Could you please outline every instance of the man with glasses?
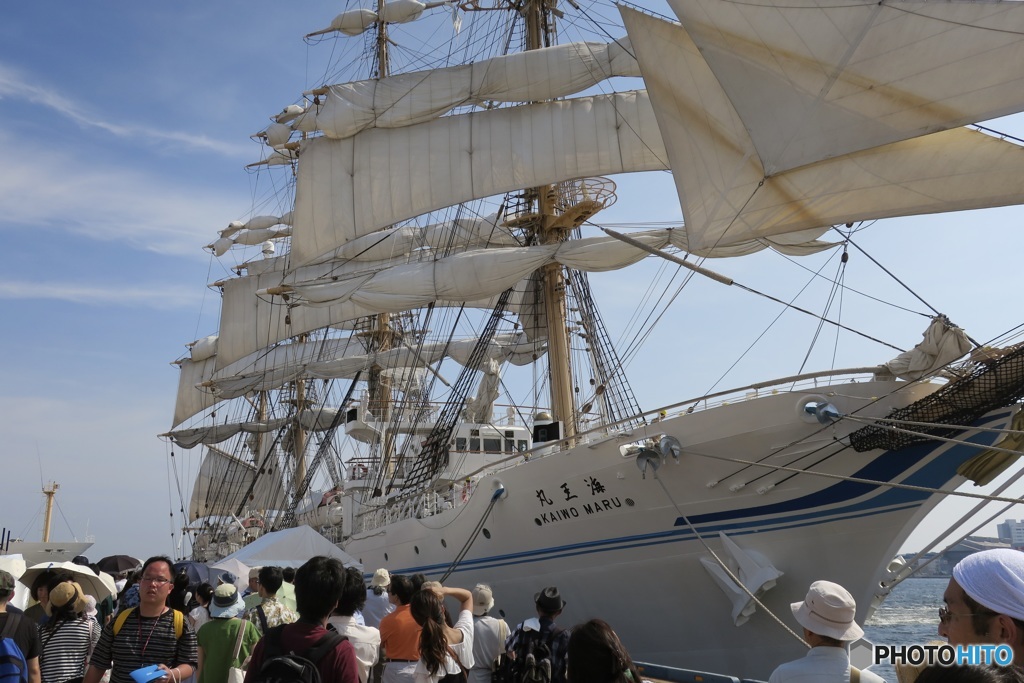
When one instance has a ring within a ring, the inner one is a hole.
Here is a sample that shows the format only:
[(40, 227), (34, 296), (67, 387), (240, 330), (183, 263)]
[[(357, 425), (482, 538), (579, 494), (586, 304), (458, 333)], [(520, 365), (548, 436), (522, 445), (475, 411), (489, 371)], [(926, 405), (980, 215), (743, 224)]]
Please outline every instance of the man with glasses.
[(134, 683), (130, 672), (156, 664), (166, 673), (152, 683), (180, 683), (190, 677), (196, 669), (198, 658), (196, 634), (181, 613), (168, 607), (166, 601), (173, 587), (173, 567), (170, 558), (160, 556), (149, 558), (143, 566), (139, 583), (140, 605), (120, 614), (105, 626), (94, 650), (83, 683), (99, 683), (105, 671), (112, 668), (110, 683)]
[(975, 644), (1009, 645), (1013, 651), (1013, 665), (1024, 666), (1024, 552), (1008, 549), (994, 549), (969, 555), (954, 567), (951, 578), (943, 596), (945, 606), (939, 609), (939, 635), (946, 638), (951, 646)]

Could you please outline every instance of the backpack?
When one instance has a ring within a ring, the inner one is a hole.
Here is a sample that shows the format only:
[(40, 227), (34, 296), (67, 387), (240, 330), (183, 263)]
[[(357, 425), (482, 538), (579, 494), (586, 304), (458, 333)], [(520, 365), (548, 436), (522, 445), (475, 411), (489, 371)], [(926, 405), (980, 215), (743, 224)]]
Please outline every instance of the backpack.
[(283, 631), (286, 625), (279, 625), (268, 630), (264, 637), (266, 641), (263, 663), (254, 679), (254, 683), (322, 683), (320, 673), (317, 664), (326, 654), (334, 649), (341, 642), (348, 639), (335, 631), (329, 631), (311, 648), (302, 653), (284, 652), (282, 642)]
[(508, 670), (495, 678), (511, 683), (551, 683), (553, 679), (553, 667), (551, 643), (563, 630), (556, 627), (548, 631), (542, 626), (541, 630), (524, 630), (514, 649), (515, 659), (505, 658), (505, 665)]
[[(113, 625), (113, 636), (118, 635), (128, 618), (128, 616), (135, 610), (134, 606), (123, 610), (117, 615)], [(176, 640), (180, 639), (184, 630), (184, 617), (183, 613), (177, 610), (173, 610), (173, 617), (175, 636)]]
[(8, 613), (6, 624), (0, 634), (0, 683), (28, 683), (28, 669), (27, 662), (21, 649), (13, 638), (22, 618), (21, 614)]

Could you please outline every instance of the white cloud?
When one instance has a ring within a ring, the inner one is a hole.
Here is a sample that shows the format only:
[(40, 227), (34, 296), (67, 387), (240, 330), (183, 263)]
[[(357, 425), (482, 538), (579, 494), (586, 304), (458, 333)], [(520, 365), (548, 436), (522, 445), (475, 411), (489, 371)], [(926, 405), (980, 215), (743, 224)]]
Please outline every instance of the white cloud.
[(0, 281), (0, 299), (17, 300), (57, 300), (75, 303), (101, 306), (116, 305), (135, 307), (141, 305), (162, 310), (194, 308), (202, 302), (203, 292), (193, 287), (172, 286), (122, 287), (107, 287), (77, 283), (10, 281)]
[(161, 143), (167, 142), (205, 152), (211, 151), (230, 157), (243, 159), (251, 157), (253, 146), (236, 143), (229, 143), (185, 132), (164, 130), (149, 126), (109, 121), (89, 112), (86, 107), (59, 94), (56, 88), (32, 83), (27, 77), (11, 66), (0, 63), (0, 97), (15, 97), (49, 109), (85, 127), (95, 128), (121, 138), (128, 138)]
[(201, 247), (214, 241), (217, 231), (245, 213), (241, 209), (251, 207), (251, 199), (236, 186), (232, 187), (226, 182), (224, 191), (184, 183), (179, 179), (185, 174), (166, 175), (140, 161), (117, 167), (103, 165), (69, 151), (14, 138), (0, 133), (0, 144), (19, 162), (0, 166), (0, 184), (5, 190), (0, 196), (0, 229), (24, 231), (27, 226), (76, 234), (100, 241), (117, 242), (138, 250), (206, 259)]

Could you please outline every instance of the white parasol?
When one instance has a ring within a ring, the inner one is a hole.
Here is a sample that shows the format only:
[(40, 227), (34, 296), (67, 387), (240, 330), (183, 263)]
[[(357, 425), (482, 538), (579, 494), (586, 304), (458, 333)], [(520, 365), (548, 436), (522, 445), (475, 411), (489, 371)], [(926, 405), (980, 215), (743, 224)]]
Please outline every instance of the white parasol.
[(65, 572), (71, 575), (74, 581), (78, 582), (84, 592), (95, 597), (98, 601), (115, 596), (117, 592), (113, 579), (107, 574), (98, 575), (88, 567), (70, 562), (50, 562), (35, 565), (27, 569), (18, 580), (23, 584), (30, 587), (35, 579), (42, 573), (46, 571)]

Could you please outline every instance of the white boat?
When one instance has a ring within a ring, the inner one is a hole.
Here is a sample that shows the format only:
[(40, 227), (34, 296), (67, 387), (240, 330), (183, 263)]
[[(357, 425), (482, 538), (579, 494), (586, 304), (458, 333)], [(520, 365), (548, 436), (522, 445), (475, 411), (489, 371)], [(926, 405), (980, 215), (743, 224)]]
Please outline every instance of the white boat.
[[(369, 9), (348, 9), (314, 37), (335, 32), (342, 61), (359, 68), (352, 51), (369, 45), (374, 73), (313, 89), (259, 134), (269, 147), (259, 172), (285, 191), (222, 231), (210, 250), (236, 260), (237, 278), (224, 280), (220, 331), (189, 345), (169, 438), (186, 450), (202, 446), (203, 460), (178, 458), (177, 479), (193, 480), (183, 541), (201, 561), (228, 554), (272, 528), (308, 523), (372, 570), (424, 574), (460, 585), (489, 582), (510, 618), (526, 617), (537, 590), (555, 583), (570, 604), (563, 622), (601, 616), (616, 628), (636, 660), (761, 678), (803, 648), (779, 623), (812, 580), (830, 579), (852, 590), (861, 620), (905, 572), (891, 561), (918, 522), (967, 478), (987, 483), (1017, 458), (1018, 403), (1024, 393), (1024, 348), (1011, 336), (983, 346), (938, 314), (918, 346), (887, 363), (801, 373), (641, 409), (590, 294), (588, 275), (655, 258), (683, 267), (771, 248), (794, 257), (843, 247), (820, 239), (835, 224), (1023, 203), (1024, 154), (1016, 142), (964, 126), (1024, 110), (1019, 70), (1024, 3), (886, 2), (853, 7), (835, 0), (731, 4), (708, 0), (670, 0), (673, 21), (623, 7), (617, 36), (578, 3), (446, 4), (397, 0)], [(611, 175), (671, 169), (686, 226), (627, 231), (601, 226), (598, 212), (616, 199)], [(437, 51), (404, 53), (418, 22), (432, 22), (421, 34), (443, 43)], [(555, 25), (574, 30), (594, 20), (590, 40), (557, 44)], [(446, 26), (449, 15), (487, 28)], [(472, 55), (465, 65), (446, 66), (450, 54)], [(506, 41), (482, 39), (484, 29), (505, 33)], [(730, 285), (732, 280), (698, 267), (696, 272)]]
[(20, 555), (28, 567), (46, 562), (71, 562), (75, 557), (82, 556), (94, 544), (91, 538), (83, 543), (75, 539), (68, 541), (54, 541), (50, 539), (53, 507), (56, 493), (59, 489), (59, 484), (52, 482), (41, 490), (46, 499), (43, 520), (43, 531), (41, 541), (28, 541), (21, 538), (11, 538), (11, 533), (5, 529), (0, 535), (0, 555)]

